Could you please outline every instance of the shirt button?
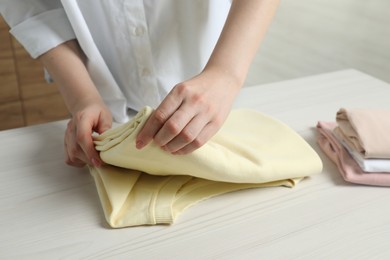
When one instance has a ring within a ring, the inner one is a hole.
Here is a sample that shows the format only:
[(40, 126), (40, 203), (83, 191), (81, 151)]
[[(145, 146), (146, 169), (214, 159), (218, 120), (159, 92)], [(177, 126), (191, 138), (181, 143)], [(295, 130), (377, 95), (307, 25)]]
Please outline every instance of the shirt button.
[(141, 73), (141, 74), (143, 77), (147, 77), (151, 75), (151, 71), (147, 68), (144, 68)]
[(143, 35), (145, 30), (144, 29), (143, 27), (137, 26), (139, 27), (135, 27), (133, 31), (133, 34), (136, 36), (141, 36)]

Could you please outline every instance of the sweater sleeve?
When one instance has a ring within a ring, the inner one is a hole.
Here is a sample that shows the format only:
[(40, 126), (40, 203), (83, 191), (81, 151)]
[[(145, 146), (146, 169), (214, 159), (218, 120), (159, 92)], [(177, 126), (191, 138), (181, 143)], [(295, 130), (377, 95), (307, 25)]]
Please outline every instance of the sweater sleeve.
[(76, 38), (70, 23), (60, 1), (61, 0), (0, 0), (0, 13), (11, 28), (10, 33), (20, 42), (33, 58), (37, 58), (42, 54), (55, 47), (65, 42)]

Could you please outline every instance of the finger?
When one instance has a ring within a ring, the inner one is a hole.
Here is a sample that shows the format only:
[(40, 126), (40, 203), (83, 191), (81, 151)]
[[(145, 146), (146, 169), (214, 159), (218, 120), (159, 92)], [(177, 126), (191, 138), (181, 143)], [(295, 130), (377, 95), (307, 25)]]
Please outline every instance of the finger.
[(165, 114), (160, 111), (154, 110), (148, 119), (143, 127), (138, 134), (136, 138), (136, 147), (137, 149), (141, 149), (145, 146), (153, 139), (155, 135), (163, 125), (163, 122), (168, 115)]
[[(197, 111), (195, 111), (183, 108), (179, 108), (166, 122), (161, 128), (155, 136), (154, 141), (161, 147), (165, 146), (179, 135), (182, 133), (183, 129), (187, 127), (187, 126), (193, 119), (196, 115)], [(192, 133), (191, 129), (187, 134), (190, 136)], [(171, 150), (171, 146), (168, 145), (168, 150)]]
[(66, 154), (65, 159), (65, 163), (71, 166), (78, 167), (80, 168), (85, 166), (86, 164), (85, 162), (81, 160), (76, 158), (72, 159), (71, 160), (69, 156), (67, 155), (69, 154)]
[(76, 130), (76, 142), (84, 153), (86, 157), (88, 164), (93, 165), (97, 167), (101, 167), (102, 163), (93, 143), (92, 132), (93, 127), (90, 124), (87, 120), (83, 121), (84, 120), (80, 120), (78, 126)]
[(75, 149), (71, 149), (67, 144), (68, 143), (67, 138), (68, 140), (68, 136), (66, 133), (64, 140), (64, 159), (65, 163), (71, 166), (80, 167), (84, 167), (86, 164), (86, 162), (82, 160), (78, 159), (78, 158), (74, 151), (75, 151)]
[(173, 154), (182, 155), (188, 154), (203, 146), (219, 129), (217, 124), (212, 123), (208, 123), (202, 130), (196, 138), (190, 143), (179, 150), (173, 153)]
[(198, 137), (204, 127), (208, 125), (210, 119), (199, 115), (197, 116), (196, 116), (182, 129), (178, 135), (177, 135), (164, 146), (166, 151), (173, 153), (174, 153), (191, 143)]
[(99, 117), (99, 122), (97, 127), (96, 130), (99, 134), (101, 134), (106, 131), (112, 127), (112, 118), (111, 114), (101, 114)]
[(174, 94), (169, 94), (163, 101), (160, 105), (150, 116), (145, 124), (141, 130), (138, 134), (136, 140), (136, 148), (140, 149), (147, 145), (155, 136), (165, 123), (171, 116), (181, 105), (181, 100), (173, 98)]

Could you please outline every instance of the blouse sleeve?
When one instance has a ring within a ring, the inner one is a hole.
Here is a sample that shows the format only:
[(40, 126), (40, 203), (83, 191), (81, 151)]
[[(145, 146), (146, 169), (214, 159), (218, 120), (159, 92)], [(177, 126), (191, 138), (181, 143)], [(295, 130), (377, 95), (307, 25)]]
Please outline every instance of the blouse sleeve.
[(11, 28), (10, 33), (20, 42), (33, 58), (36, 58), (49, 50), (65, 42), (76, 38), (70, 23), (63, 8), (60, 0), (0, 0), (0, 13)]

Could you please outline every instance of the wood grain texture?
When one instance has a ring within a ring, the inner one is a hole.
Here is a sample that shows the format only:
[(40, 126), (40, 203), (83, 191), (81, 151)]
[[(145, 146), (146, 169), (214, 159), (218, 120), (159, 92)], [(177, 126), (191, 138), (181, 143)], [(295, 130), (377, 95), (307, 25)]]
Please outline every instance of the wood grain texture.
[(349, 184), (342, 179), (335, 166), (320, 150), (315, 141), (316, 135), (314, 128), (318, 120), (333, 120), (338, 108), (357, 106), (389, 108), (390, 85), (355, 70), (337, 72), (243, 89), (234, 107), (243, 107), (256, 109), (281, 120), (295, 129), (318, 152), (324, 163), (323, 173), (304, 180), (292, 189), (282, 187), (246, 190), (219, 196), (200, 203), (185, 211), (172, 226), (147, 226), (112, 230), (106, 225), (94, 183), (86, 168), (79, 169), (66, 166), (63, 162), (63, 134), (67, 122), (62, 121), (31, 127), (0, 132), (2, 143), (0, 150), (0, 188), (1, 192), (0, 203), (0, 259), (215, 259), (388, 259), (390, 255), (390, 204), (390, 190), (386, 188)]
[[(25, 114), (26, 125), (30, 125), (39, 124), (47, 122), (55, 121), (71, 117), (68, 111), (60, 94), (58, 93), (54, 93), (52, 94), (47, 94), (43, 96), (39, 97), (31, 98), (23, 101), (24, 108)], [(54, 85), (50, 87), (55, 87)]]
[(8, 31), (8, 27), (4, 26), (4, 21), (0, 18), (0, 53), (0, 103), (14, 101), (19, 100), (19, 92), (16, 75), (14, 58), (13, 53), (11, 42), (11, 38)]
[(19, 101), (13, 101), (11, 102), (4, 102), (0, 103), (0, 130), (2, 130), (21, 127), (24, 126), (24, 119), (23, 114), (22, 103)]
[(42, 96), (48, 95), (49, 94), (58, 93), (57, 88), (52, 84), (48, 84), (44, 78), (44, 70), (42, 64), (37, 60), (32, 58), (18, 42), (12, 37), (12, 43), (15, 54), (16, 66), (16, 72), (18, 77), (19, 83), (22, 99), (27, 99)]
[(44, 78), (44, 72), (42, 64), (37, 60), (32, 59), (24, 49), (9, 33), (9, 27), (0, 16), (0, 105), (0, 119), (1, 117), (0, 126), (1, 130), (48, 122), (62, 119), (69, 118), (68, 112), (55, 84), (48, 84)]

